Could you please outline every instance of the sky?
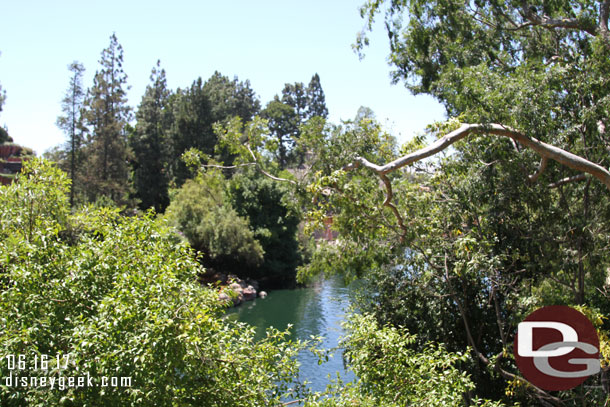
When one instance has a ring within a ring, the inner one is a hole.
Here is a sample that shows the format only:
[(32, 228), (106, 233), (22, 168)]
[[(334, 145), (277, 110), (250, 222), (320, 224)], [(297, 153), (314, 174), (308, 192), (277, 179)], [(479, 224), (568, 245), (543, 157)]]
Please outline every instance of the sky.
[(445, 118), (442, 106), (428, 96), (413, 96), (402, 84), (390, 85), (389, 46), (382, 24), (376, 24), (364, 60), (360, 60), (351, 47), (364, 24), (358, 11), (364, 0), (294, 0), (155, 1), (108, 0), (104, 1), (23, 1), (2, 1), (0, 8), (0, 83), (7, 96), (0, 120), (16, 143), (32, 148), (39, 154), (65, 141), (67, 137), (54, 125), (61, 112), (61, 100), (68, 86), (70, 75), (68, 65), (76, 59), (86, 67), (83, 85), (90, 88), (103, 49), (109, 46), (109, 38), (114, 32), (124, 50), (124, 69), (128, 77), (130, 106), (137, 107), (148, 84), (151, 70), (159, 58), (167, 76), (168, 86), (173, 89), (187, 87), (200, 76), (205, 82), (216, 70), (227, 76), (250, 81), (263, 106), (282, 90), (285, 83), (303, 82), (307, 84), (315, 72), (319, 74), (329, 110), (329, 119), (334, 123), (353, 118), (361, 105), (371, 108), (385, 128), (402, 142), (423, 131), (427, 124)]

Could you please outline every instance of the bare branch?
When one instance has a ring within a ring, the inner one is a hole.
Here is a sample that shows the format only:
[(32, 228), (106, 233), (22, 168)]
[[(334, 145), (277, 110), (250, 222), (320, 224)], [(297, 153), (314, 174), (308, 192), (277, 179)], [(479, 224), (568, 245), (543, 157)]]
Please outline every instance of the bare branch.
[(576, 18), (554, 18), (544, 15), (541, 16), (535, 12), (535, 9), (530, 5), (524, 2), (522, 8), (523, 14), (522, 12), (523, 17), (529, 21), (533, 25), (535, 25), (550, 29), (559, 28), (569, 29), (583, 31), (593, 36), (597, 35), (597, 31), (594, 27), (590, 27), (586, 25), (580, 20)]
[(276, 181), (288, 182), (293, 184), (295, 185), (298, 183), (293, 180), (283, 178), (274, 176), (264, 170), (259, 166), (259, 171), (264, 175)]
[(528, 179), (531, 183), (535, 183), (546, 168), (548, 163), (548, 158), (544, 156), (543, 156), (539, 165), (535, 173), (529, 176), (528, 175)]
[(248, 144), (245, 144), (246, 147), (250, 153), (252, 157), (253, 161), (248, 163), (246, 163), (230, 166), (225, 166), (210, 164), (202, 165), (202, 167), (210, 167), (224, 169), (235, 169), (240, 167), (251, 166), (255, 166), (263, 175), (276, 181), (287, 182), (291, 183), (295, 185), (298, 183), (293, 180), (287, 179), (279, 177), (274, 176), (269, 173), (263, 169), (258, 161), (256, 156)]
[(386, 188), (386, 196), (383, 205), (389, 207), (393, 213), (396, 218), (397, 218), (398, 224), (402, 232), (400, 238), (401, 243), (403, 242), (406, 236), (407, 230), (404, 224), (402, 217), (399, 212), (397, 208), (391, 201), (393, 197), (392, 185), (386, 174), (379, 174), (380, 177), (384, 184)]
[(210, 168), (229, 169), (234, 169), (247, 166), (253, 166), (257, 164), (254, 162), (250, 162), (252, 163), (247, 163), (229, 166), (218, 165), (212, 164), (203, 164), (202, 167), (206, 168)]
[[(404, 225), (402, 217), (395, 205), (390, 202), (393, 196), (391, 184), (386, 175), (403, 167), (417, 162), (434, 155), (471, 134), (484, 134), (508, 137), (512, 140), (532, 149), (542, 157), (540, 165), (536, 173), (528, 178), (533, 183), (546, 167), (550, 158), (568, 167), (594, 176), (610, 189), (610, 172), (601, 166), (577, 155), (530, 137), (518, 131), (499, 124), (464, 124), (459, 128), (449, 133), (428, 146), (399, 158), (382, 166), (375, 164), (362, 157), (357, 157), (349, 164), (343, 167), (344, 171), (354, 170), (362, 166), (374, 171), (380, 178), (386, 187), (386, 198), (383, 206), (388, 206), (394, 214), (402, 231), (401, 240), (406, 236), (407, 229)], [(573, 180), (562, 180), (549, 186), (555, 187)], [(582, 174), (571, 178), (579, 181)]]
[(548, 185), (549, 188), (556, 188), (562, 185), (574, 182), (582, 181), (587, 179), (587, 174), (580, 174), (578, 175), (564, 178)]
[[(562, 149), (529, 137), (518, 131), (499, 124), (464, 124), (459, 128), (439, 139), (431, 145), (399, 158), (382, 166), (370, 162), (362, 157), (357, 157), (355, 161), (380, 175), (389, 173), (405, 166), (432, 156), (471, 134), (483, 134), (503, 136), (508, 137), (535, 151), (542, 157), (556, 161), (570, 168), (590, 174), (597, 178), (610, 190), (610, 172), (601, 166), (597, 164)], [(344, 169), (358, 168), (354, 163)]]

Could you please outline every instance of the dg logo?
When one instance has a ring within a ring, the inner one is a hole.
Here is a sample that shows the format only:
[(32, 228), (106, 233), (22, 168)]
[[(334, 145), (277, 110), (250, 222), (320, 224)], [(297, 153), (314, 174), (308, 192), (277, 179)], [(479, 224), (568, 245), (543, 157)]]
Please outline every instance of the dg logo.
[(600, 371), (599, 348), (599, 341), (596, 330), (590, 321), (582, 313), (568, 306), (546, 306), (535, 311), (519, 324), (514, 344), (514, 354), (517, 366), (525, 378), (539, 388), (552, 391), (567, 390), (577, 386), (584, 382), (588, 377)]

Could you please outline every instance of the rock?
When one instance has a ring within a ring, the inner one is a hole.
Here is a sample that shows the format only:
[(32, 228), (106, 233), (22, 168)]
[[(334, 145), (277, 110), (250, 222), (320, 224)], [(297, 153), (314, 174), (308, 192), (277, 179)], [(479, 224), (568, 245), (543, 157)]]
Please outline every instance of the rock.
[(255, 280), (250, 279), (246, 279), (247, 284), (251, 286), (257, 291), (259, 291), (259, 283)]
[(250, 285), (245, 288), (242, 291), (243, 296), (246, 301), (254, 300), (256, 298), (257, 294), (257, 293), (253, 286)]
[(263, 299), (267, 297), (267, 295), (268, 295), (266, 291), (260, 291), (259, 296), (259, 297)]

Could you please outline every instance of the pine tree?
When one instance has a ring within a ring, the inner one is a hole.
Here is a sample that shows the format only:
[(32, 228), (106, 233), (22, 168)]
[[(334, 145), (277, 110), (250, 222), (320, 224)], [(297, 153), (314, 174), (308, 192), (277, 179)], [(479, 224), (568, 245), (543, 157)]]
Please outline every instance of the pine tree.
[[(4, 128), (0, 127), (0, 144), (5, 142), (7, 141), (11, 141), (12, 139), (8, 136), (8, 132)], [(6, 98), (6, 94), (2, 87), (0, 83), (0, 112), (2, 112), (4, 103)]]
[(328, 117), (328, 110), (326, 106), (325, 99), (325, 95), (320, 82), (320, 78), (317, 73), (313, 75), (311, 80), (307, 88), (307, 118), (317, 117), (315, 116), (326, 118)]
[(86, 120), (91, 129), (91, 137), (88, 141), (87, 152), (87, 166), (86, 189), (90, 200), (93, 201), (104, 196), (118, 203), (124, 203), (128, 192), (128, 170), (127, 159), (126, 126), (130, 118), (130, 108), (127, 104), (126, 89), (127, 76), (123, 70), (123, 50), (117, 39), (114, 33), (110, 38), (110, 46), (103, 51), (100, 62), (101, 68), (95, 75), (93, 87), (89, 90), (86, 102)]
[(81, 63), (75, 61), (67, 67), (72, 73), (68, 88), (62, 101), (62, 111), (64, 115), (58, 117), (57, 122), (57, 126), (64, 131), (68, 138), (67, 147), (69, 154), (69, 175), (72, 182), (70, 190), (70, 205), (74, 207), (74, 197), (77, 186), (77, 172), (79, 165), (81, 156), (80, 152), (83, 141), (84, 129), (82, 116), (85, 96), (85, 92), (82, 85), (82, 79), (85, 68)]
[(308, 101), (307, 90), (302, 82), (296, 82), (293, 84), (285, 84), (284, 88), (282, 91), (282, 102), (292, 107), (297, 115), (301, 124), (305, 122), (307, 118)]
[(221, 121), (237, 116), (241, 118), (244, 123), (250, 120), (260, 111), (260, 103), (254, 91), (250, 86), (250, 81), (241, 82), (236, 76), (232, 80), (217, 71), (204, 83), (203, 91), (210, 101), (213, 119), (214, 122)]
[(197, 78), (188, 89), (178, 89), (171, 99), (171, 104), (174, 118), (170, 133), (170, 173), (172, 183), (180, 187), (188, 177), (190, 173), (181, 159), (182, 153), (191, 148), (196, 148), (206, 154), (212, 155), (217, 142), (217, 138), (213, 130), (213, 120), (211, 112), (211, 105), (209, 99), (203, 90), (203, 79)]
[(168, 174), (166, 170), (169, 158), (168, 134), (172, 123), (172, 117), (169, 102), (171, 93), (167, 87), (165, 70), (160, 68), (160, 61), (158, 61), (150, 76), (151, 83), (146, 90), (136, 114), (137, 123), (129, 138), (129, 144), (134, 156), (133, 165), (133, 180), (136, 196), (139, 200), (140, 209), (154, 207), (157, 212), (163, 212), (169, 203), (168, 190)]

